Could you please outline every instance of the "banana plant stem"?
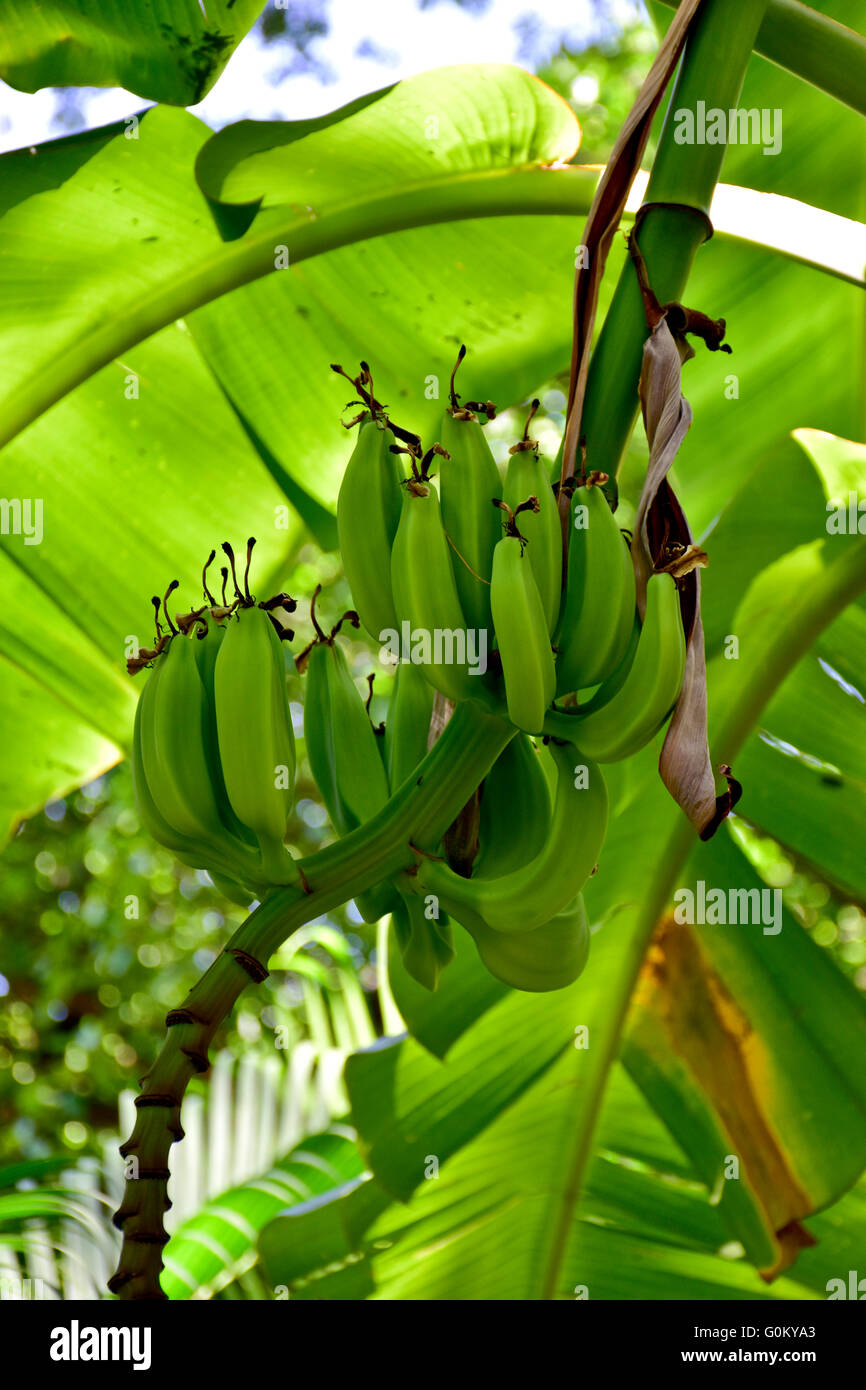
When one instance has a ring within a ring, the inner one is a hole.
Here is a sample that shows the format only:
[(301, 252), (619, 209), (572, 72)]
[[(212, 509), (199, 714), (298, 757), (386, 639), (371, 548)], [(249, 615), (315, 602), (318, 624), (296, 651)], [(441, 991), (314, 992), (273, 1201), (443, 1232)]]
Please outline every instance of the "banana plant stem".
[[(676, 110), (696, 110), (698, 101), (726, 110), (735, 107), (767, 0), (755, 0), (735, 6), (709, 0), (700, 8), (673, 88), (657, 154), (644, 199), (645, 212), (640, 223), (639, 243), (653, 290), (662, 304), (681, 299), (694, 257), (706, 237), (709, 211), (724, 156), (725, 145), (678, 144), (674, 138)], [(633, 264), (626, 261), (591, 359), (580, 431), (586, 439), (587, 467), (615, 471), (632, 431), (638, 408), (637, 388), (647, 327), (641, 296)], [(713, 317), (724, 314), (724, 307), (712, 306)]]
[(245, 987), (266, 977), (266, 962), (294, 930), (396, 873), (416, 871), (421, 852), (433, 852), (446, 830), (517, 730), (472, 701), (459, 704), (444, 732), (410, 779), (397, 790), (377, 816), (344, 838), (300, 863), (306, 889), (294, 886), (274, 890), (246, 920), (177, 1010), (167, 1015), (167, 1036), (154, 1066), (142, 1080), (133, 1132), (120, 1151), (126, 1163), (124, 1199), (113, 1220), (123, 1233), (122, 1257), (108, 1287), (122, 1299), (161, 1299), (162, 1251), (168, 1239), (163, 1218), (168, 1207), (169, 1149), (183, 1135), (179, 1112), (190, 1077), (207, 1069), (209, 1044)]

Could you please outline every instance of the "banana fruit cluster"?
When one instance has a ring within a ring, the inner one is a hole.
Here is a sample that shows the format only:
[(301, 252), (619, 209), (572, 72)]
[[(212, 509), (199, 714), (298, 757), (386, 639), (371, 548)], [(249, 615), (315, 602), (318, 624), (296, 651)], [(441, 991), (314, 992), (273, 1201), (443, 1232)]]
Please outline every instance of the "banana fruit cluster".
[[(376, 398), (368, 365), (351, 381), (362, 408), (338, 500), (338, 538), (355, 608), (325, 633), (310, 602), (314, 639), (295, 661), (304, 677), (304, 747), (337, 839), (376, 819), (396, 793), (424, 784), (418, 770), (455, 705), (474, 700), (502, 723), (503, 751), (439, 845), (406, 843), (402, 867), (355, 898), (362, 917), (370, 923), (390, 914), (407, 972), (431, 990), (454, 955), (453, 923), (468, 931), (487, 970), (512, 987), (536, 991), (561, 988), (577, 978), (586, 963), (590, 936), (582, 892), (600, 857), (609, 818), (603, 766), (630, 756), (657, 734), (678, 700), (685, 667), (685, 641), (674, 563), (649, 577), (643, 614), (638, 611), (631, 545), (605, 495), (606, 474), (583, 473), (563, 509), (529, 432), (537, 401), (501, 473), (481, 424), (496, 413), (491, 402), (461, 404), (453, 382), (435, 443), (425, 450), (418, 436), (396, 425)], [(296, 753), (281, 639), (292, 636), (278, 616), (297, 607), (286, 593), (258, 603), (249, 591), (250, 540), (241, 584), (229, 544), (220, 603), (211, 595), (203, 569), (204, 604), (170, 620), (167, 598), (155, 599), (156, 642), (128, 662), (130, 670), (151, 669), (136, 712), (132, 773), (142, 822), (155, 838), (192, 867), (206, 869), (229, 897), (245, 903), (281, 884), (308, 884), (284, 843), (294, 796)], [(384, 725), (375, 728), (340, 643), (346, 623), (368, 632), (397, 662)]]
[(127, 663), (130, 672), (152, 667), (136, 708), (132, 764), (135, 797), (141, 821), (152, 837), (191, 867), (205, 869), (229, 898), (245, 905), (272, 886), (298, 882), (298, 869), (283, 841), (293, 804), (296, 759), (281, 637), (292, 637), (274, 614), (295, 609), (295, 601), (283, 593), (260, 605), (249, 593), (249, 566), (254, 540), (249, 540), (243, 590), (238, 587), (232, 548), (224, 542), (235, 586), (235, 598), (226, 603), (227, 567), (223, 569), (223, 599), (219, 604), (207, 588), (207, 570), (214, 558), (213, 550), (203, 570), (204, 605), (171, 619), (166, 601), (178, 584), (174, 580), (162, 601), (155, 597), (156, 637), (154, 649), (142, 649)]
[(338, 502), (339, 537), (345, 572), (360, 620), (370, 635), (399, 658), (419, 666), (430, 685), (451, 701), (474, 699), (505, 713), (519, 731), (534, 736), (566, 733), (583, 755), (601, 764), (626, 758), (652, 738), (669, 716), (682, 686), (686, 651), (676, 583), (669, 572), (651, 577), (644, 618), (639, 618), (629, 536), (620, 530), (604, 491), (605, 473), (579, 478), (570, 499), (565, 547), (558, 502), (529, 427), (539, 402), (533, 403), (522, 438), (512, 447), (503, 477), (492, 455), (478, 412), (492, 413), (493, 406), (461, 407), (451, 378), (450, 405), (443, 414), (436, 444), (424, 451), (419, 437), (397, 427), (373, 395), (369, 368), (363, 363), (360, 377), (351, 379), (363, 405), (357, 442), (346, 469)]
[[(362, 407), (357, 441), (346, 470), (337, 506), (343, 565), (361, 625), (401, 661), (384, 729), (386, 791), (377, 776), (366, 778), (371, 814), (424, 757), (433, 691), (452, 703), (475, 699), (512, 722), (516, 734), (480, 788), (478, 851), (469, 878), (449, 865), (445, 854), (421, 858), (415, 872), (395, 882), (400, 901), (392, 905), (399, 945), (410, 973), (432, 988), (451, 953), (450, 920), (466, 928), (490, 972), (520, 989), (553, 989), (577, 977), (585, 962), (589, 937), (581, 891), (603, 847), (608, 800), (601, 766), (628, 757), (656, 735), (676, 704), (685, 671), (685, 640), (676, 580), (666, 571), (649, 579), (644, 616), (638, 614), (630, 538), (619, 526), (603, 488), (608, 476), (595, 472), (577, 479), (569, 501), (565, 544), (558, 500), (529, 429), (538, 401), (500, 473), (478, 416), (495, 414), (491, 403), (461, 405), (453, 381), (466, 350), (461, 348), (435, 443), (425, 451), (418, 436), (396, 426), (375, 396), (367, 364), (352, 382)], [(353, 744), (372, 767), (376, 740), (371, 730)]]

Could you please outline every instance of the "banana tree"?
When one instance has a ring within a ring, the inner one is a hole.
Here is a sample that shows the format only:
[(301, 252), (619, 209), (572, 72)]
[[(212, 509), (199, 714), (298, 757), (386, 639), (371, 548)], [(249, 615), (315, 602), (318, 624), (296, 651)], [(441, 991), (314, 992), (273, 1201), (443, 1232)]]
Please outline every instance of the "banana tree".
[[(374, 93), (318, 121), (238, 123), (216, 134), (181, 108), (217, 68), (188, 67), (142, 23), (116, 36), (108, 4), (75, 81), (132, 81), (124, 54), (148, 56), (142, 95), (164, 101), (137, 119), (3, 157), (0, 443), (7, 482), (1, 561), (10, 599), (0, 616), (3, 721), (17, 725), (0, 778), (5, 826), (134, 751), (136, 691), (122, 660), (146, 646), (147, 597), (178, 572), (193, 576), (226, 528), (258, 537), (257, 564), (284, 594), (308, 536), (333, 551), (347, 450), (331, 363), (361, 360), (352, 382), (368, 419), (410, 452), (415, 498), (426, 496), (431, 460), (413, 441), (436, 439), (459, 345), (470, 344), (459, 389), (474, 406), (519, 406), (564, 371), (569, 382), (559, 455), (548, 460), (566, 533), (583, 483), (631, 512), (632, 583), (645, 631), (657, 580), (676, 581), (683, 645), (676, 709), (660, 748), (652, 727), (610, 767), (608, 834), (575, 931), (592, 934), (588, 962), (550, 992), (516, 990), (479, 924), (443, 943), (432, 975), (420, 984), (404, 914), (419, 886), (447, 899), (484, 782), (521, 725), (557, 745), (588, 712), (542, 697), (543, 722), (495, 692), (485, 704), (440, 687), (432, 723), (445, 726), (411, 777), (345, 831), (278, 881), (255, 882), (262, 900), (178, 1010), (140, 1095), (120, 1213), (125, 1249), (111, 1287), (121, 1297), (159, 1297), (169, 1148), (179, 1134), (182, 1097), (222, 1019), (294, 931), (337, 904), (395, 885), (387, 960), (405, 1034), (351, 1056), (345, 1073), (356, 1140), (342, 1142), (329, 1196), (268, 1221), (259, 1241), (266, 1280), (295, 1297), (480, 1298), (817, 1296), (834, 1274), (813, 1242), (866, 1163), (866, 1098), (860, 1065), (866, 1025), (861, 997), (779, 904), (743, 922), (719, 904), (763, 903), (763, 886), (743, 848), (739, 818), (772, 836), (853, 903), (863, 903), (861, 729), (866, 547), (857, 527), (863, 474), (857, 335), (863, 258), (857, 187), (866, 15), (861, 0), (837, 0), (817, 11), (789, 0), (685, 2), (656, 16), (666, 35), (603, 173), (579, 164), (580, 129), (570, 107), (521, 69), (481, 64), (439, 70)], [(1, 71), (24, 89), (64, 73), (49, 22), (16, 7)], [(506, 503), (510, 598), (524, 582), (521, 495)], [(538, 642), (524, 673), (500, 640), (500, 665), (521, 680), (551, 657)], [(209, 53), (225, 53), (218, 22), (196, 19)], [(522, 905), (527, 913), (555, 867), (545, 860)], [(659, 146), (647, 182), (639, 174), (652, 135)], [(831, 1125), (845, 1139), (829, 1154), (822, 1139)], [(232, 9), (235, 37), (254, 16)], [(252, 604), (245, 580), (233, 616)]]

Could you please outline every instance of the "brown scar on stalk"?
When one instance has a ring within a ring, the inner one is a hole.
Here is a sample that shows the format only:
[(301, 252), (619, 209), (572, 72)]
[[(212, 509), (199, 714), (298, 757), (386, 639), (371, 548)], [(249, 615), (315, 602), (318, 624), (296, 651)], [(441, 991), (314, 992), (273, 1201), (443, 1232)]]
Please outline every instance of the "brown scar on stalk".
[(732, 348), (724, 342), (727, 321), (723, 318), (714, 320), (701, 311), (688, 308), (677, 301), (661, 304), (650, 285), (646, 265), (639, 248), (636, 235), (639, 223), (635, 227), (627, 237), (628, 250), (636, 270), (648, 327), (652, 330), (662, 318), (666, 318), (670, 330), (675, 338), (682, 340), (688, 335), (698, 336), (703, 340), (708, 350), (732, 353)]

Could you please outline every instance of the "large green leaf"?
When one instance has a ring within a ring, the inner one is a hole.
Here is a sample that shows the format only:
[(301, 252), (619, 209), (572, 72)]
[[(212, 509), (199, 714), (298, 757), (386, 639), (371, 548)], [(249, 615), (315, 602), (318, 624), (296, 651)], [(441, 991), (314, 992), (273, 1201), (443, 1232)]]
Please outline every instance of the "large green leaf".
[(144, 0), (132, 5), (120, 0), (43, 0), (36, 5), (27, 0), (0, 0), (0, 77), (15, 88), (29, 93), (50, 86), (124, 87), (147, 99), (183, 106), (198, 103), (213, 86), (235, 48), (263, 8), (262, 0), (207, 0), (206, 6), (198, 0)]

